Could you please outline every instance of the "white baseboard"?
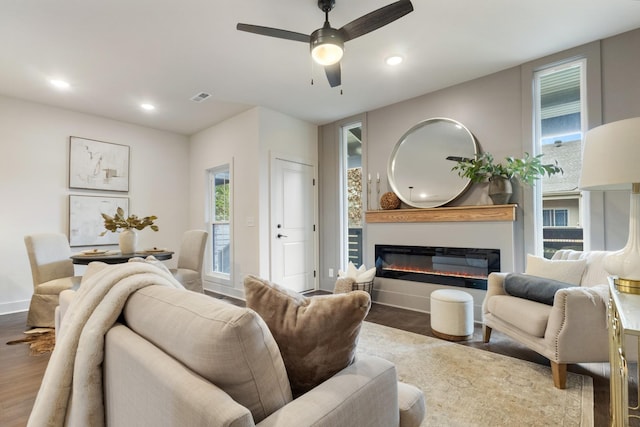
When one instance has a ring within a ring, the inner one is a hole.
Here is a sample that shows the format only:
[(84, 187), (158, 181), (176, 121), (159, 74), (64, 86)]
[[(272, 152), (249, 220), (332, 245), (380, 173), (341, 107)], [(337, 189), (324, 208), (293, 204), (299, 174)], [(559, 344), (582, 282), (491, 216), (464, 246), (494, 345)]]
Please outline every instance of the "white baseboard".
[(27, 311), (29, 307), (30, 300), (24, 300), (20, 301), (16, 301), (4, 303), (0, 303), (0, 315)]
[(245, 300), (244, 292), (240, 290), (228, 286), (220, 285), (205, 281), (203, 284), (203, 288), (204, 290), (212, 292), (226, 296), (242, 300)]

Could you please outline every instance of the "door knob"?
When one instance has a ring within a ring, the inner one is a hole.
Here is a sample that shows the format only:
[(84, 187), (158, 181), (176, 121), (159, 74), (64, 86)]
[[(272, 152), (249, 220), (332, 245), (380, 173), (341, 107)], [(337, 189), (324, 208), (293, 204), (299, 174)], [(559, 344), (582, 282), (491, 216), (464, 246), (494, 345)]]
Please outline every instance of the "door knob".
[(277, 238), (281, 238), (285, 237), (285, 238), (289, 236), (278, 233), (277, 236)]

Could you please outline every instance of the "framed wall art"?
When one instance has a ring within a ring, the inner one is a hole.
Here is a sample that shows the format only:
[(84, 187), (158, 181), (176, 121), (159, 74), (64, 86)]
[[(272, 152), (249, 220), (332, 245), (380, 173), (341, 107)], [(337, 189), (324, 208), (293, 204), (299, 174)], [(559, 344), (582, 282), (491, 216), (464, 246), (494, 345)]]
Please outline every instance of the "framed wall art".
[(103, 237), (99, 235), (105, 230), (104, 221), (101, 215), (103, 213), (113, 216), (119, 206), (122, 208), (127, 216), (129, 211), (129, 197), (110, 197), (75, 195), (70, 195), (69, 204), (69, 234), (70, 246), (81, 246), (114, 245), (118, 244), (118, 233), (107, 232)]
[(69, 188), (127, 192), (129, 188), (129, 169), (130, 147), (128, 146), (72, 136), (70, 136)]

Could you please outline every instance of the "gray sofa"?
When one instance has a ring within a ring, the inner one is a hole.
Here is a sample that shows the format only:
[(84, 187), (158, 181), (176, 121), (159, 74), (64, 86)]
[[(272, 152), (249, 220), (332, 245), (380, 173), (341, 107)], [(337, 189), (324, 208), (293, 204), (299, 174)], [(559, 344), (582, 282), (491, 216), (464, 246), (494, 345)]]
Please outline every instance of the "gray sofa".
[[(235, 306), (202, 294), (152, 285), (136, 291), (128, 298), (118, 322), (107, 333), (105, 339), (103, 377), (105, 420), (108, 426), (297, 426), (419, 426), (425, 414), (424, 394), (416, 387), (398, 382), (395, 367), (391, 362), (372, 356), (359, 356), (354, 363), (302, 396), (292, 399), (286, 371), (276, 343), (263, 320), (252, 310)], [(62, 296), (58, 314), (58, 325), (73, 297), (73, 291), (66, 291)]]

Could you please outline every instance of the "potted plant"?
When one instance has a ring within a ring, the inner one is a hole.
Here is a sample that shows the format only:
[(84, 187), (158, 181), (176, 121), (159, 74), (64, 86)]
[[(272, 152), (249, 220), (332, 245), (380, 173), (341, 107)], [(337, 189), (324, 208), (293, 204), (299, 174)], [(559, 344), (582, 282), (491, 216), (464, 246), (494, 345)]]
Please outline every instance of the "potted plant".
[(99, 235), (104, 236), (108, 231), (115, 232), (120, 231), (119, 240), (120, 251), (124, 254), (134, 253), (137, 241), (137, 235), (135, 230), (142, 230), (148, 226), (154, 231), (159, 231), (159, 227), (153, 223), (158, 218), (155, 216), (149, 216), (141, 218), (135, 215), (130, 215), (126, 217), (123, 209), (118, 207), (114, 216), (111, 216), (104, 213), (101, 214), (104, 220), (104, 225), (106, 230)]
[(523, 158), (506, 157), (504, 163), (496, 163), (491, 153), (485, 152), (472, 159), (460, 159), (452, 169), (461, 177), (469, 178), (473, 183), (489, 182), (489, 195), (495, 204), (504, 204), (508, 203), (512, 193), (511, 179), (516, 178), (521, 182), (531, 186), (540, 178), (546, 174), (550, 176), (559, 173), (563, 173), (563, 169), (557, 163), (543, 164), (541, 159), (543, 154), (532, 156), (527, 152)]

